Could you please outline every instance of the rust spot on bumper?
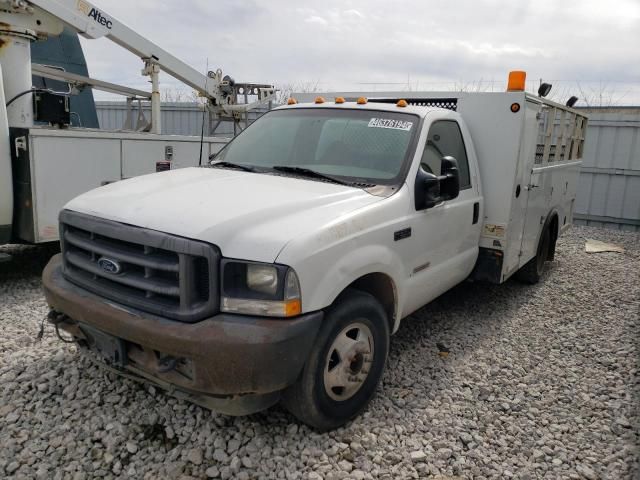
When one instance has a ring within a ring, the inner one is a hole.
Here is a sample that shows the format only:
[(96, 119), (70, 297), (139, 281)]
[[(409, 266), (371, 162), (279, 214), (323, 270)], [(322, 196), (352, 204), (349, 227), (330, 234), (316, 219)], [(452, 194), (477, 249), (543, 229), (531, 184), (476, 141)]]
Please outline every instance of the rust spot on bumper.
[[(61, 255), (55, 255), (44, 270), (43, 281), (46, 299), (52, 308), (67, 315), (72, 321), (60, 324), (61, 328), (78, 338), (83, 338), (81, 328), (85, 324), (126, 341), (131, 358), (138, 368), (160, 381), (170, 383), (187, 390), (217, 396), (233, 396), (249, 394), (265, 394), (280, 391), (294, 382), (303, 367), (322, 321), (322, 311), (289, 320), (222, 314), (192, 324), (169, 320), (116, 305), (73, 285), (64, 278), (61, 271)], [(158, 365), (153, 362), (154, 355), (166, 355), (190, 361), (191, 378), (177, 371), (159, 372)]]

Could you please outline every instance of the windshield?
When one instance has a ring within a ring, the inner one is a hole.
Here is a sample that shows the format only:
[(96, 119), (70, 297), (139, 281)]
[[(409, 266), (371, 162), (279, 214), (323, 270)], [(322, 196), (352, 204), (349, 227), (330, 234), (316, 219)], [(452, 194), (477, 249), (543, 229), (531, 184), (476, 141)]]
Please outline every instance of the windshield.
[(212, 162), (223, 162), (270, 170), (274, 167), (299, 167), (347, 181), (374, 184), (395, 184), (400, 180), (412, 140), (418, 128), (419, 117), (411, 114), (372, 110), (310, 109), (277, 110), (267, 113), (225, 147)]

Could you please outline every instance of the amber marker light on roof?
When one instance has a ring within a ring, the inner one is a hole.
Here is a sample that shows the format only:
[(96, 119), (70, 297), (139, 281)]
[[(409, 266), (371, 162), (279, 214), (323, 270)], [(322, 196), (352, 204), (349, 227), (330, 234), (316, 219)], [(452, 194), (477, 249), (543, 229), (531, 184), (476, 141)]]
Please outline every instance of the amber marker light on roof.
[(404, 99), (400, 99), (397, 103), (397, 107), (403, 107), (403, 108), (408, 106), (408, 102), (405, 100)]
[(359, 97), (357, 100), (357, 104), (360, 105), (368, 104), (367, 103), (368, 101), (366, 97)]
[(526, 72), (522, 71), (509, 71), (508, 84), (507, 91), (525, 91)]
[(325, 102), (325, 99), (321, 96), (319, 96), (315, 98), (315, 103), (317, 104), (321, 104)]
[(345, 101), (344, 97), (336, 97), (335, 99), (335, 103), (337, 104), (341, 104), (345, 103)]
[(287, 102), (288, 105), (294, 105), (298, 103), (296, 99), (294, 98), (289, 98)]

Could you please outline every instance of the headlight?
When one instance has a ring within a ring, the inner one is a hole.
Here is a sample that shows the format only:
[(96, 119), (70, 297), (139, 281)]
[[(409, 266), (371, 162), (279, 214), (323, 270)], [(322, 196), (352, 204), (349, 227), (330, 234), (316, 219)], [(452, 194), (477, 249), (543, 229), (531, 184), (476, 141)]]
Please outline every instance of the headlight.
[(278, 283), (278, 272), (275, 266), (255, 264), (247, 264), (247, 285), (249, 289), (271, 295), (275, 295), (277, 293)]
[(265, 316), (284, 317), (292, 317), (301, 314), (301, 296), (298, 278), (294, 270), (282, 265), (266, 264), (223, 259), (221, 267), (222, 288), (221, 310), (225, 312)]

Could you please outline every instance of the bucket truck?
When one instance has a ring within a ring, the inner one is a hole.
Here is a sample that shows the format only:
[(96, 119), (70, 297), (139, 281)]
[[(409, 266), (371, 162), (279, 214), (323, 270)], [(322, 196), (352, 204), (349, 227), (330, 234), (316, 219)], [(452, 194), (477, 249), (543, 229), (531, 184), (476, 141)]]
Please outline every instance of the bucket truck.
[[(156, 171), (197, 165), (222, 148), (228, 139), (210, 136), (196, 137), (161, 135), (159, 72), (164, 72), (198, 92), (205, 100), (211, 124), (218, 125), (222, 120), (234, 121), (234, 132), (249, 110), (269, 103), (274, 97), (274, 86), (263, 84), (237, 83), (219, 69), (203, 74), (161, 48), (109, 14), (84, 0), (0, 0), (0, 242), (40, 243), (58, 240), (58, 212), (68, 200), (90, 189), (127, 178)], [(45, 65), (31, 64), (30, 43), (61, 33), (65, 26), (88, 39), (107, 38), (140, 58), (142, 62), (142, 74), (150, 78), (151, 92), (143, 91), (68, 72)], [(128, 104), (149, 100), (152, 106), (150, 122), (134, 122), (130, 117), (125, 126), (129, 130), (109, 131), (93, 129), (70, 128), (69, 96), (87, 86), (127, 97)], [(69, 87), (67, 93), (32, 87), (33, 74), (67, 83)]]

